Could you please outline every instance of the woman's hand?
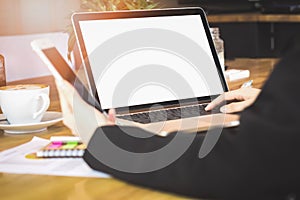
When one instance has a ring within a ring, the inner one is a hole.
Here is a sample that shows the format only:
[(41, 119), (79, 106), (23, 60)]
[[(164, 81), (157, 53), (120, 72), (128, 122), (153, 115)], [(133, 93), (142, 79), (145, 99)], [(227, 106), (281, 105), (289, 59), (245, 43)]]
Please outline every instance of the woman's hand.
[(215, 99), (205, 108), (207, 111), (211, 110), (219, 105), (223, 102), (226, 101), (230, 101), (235, 100), (240, 102), (236, 102), (225, 105), (220, 108), (220, 111), (224, 113), (233, 113), (242, 111), (246, 108), (253, 104), (259, 94), (261, 90), (259, 89), (248, 87), (244, 87), (246, 88), (242, 88), (224, 93)]
[(74, 135), (80, 136), (84, 143), (88, 143), (94, 132), (99, 126), (114, 125), (115, 123), (115, 110), (110, 110), (107, 116), (100, 112), (96, 109), (85, 102), (80, 96), (72, 85), (66, 81), (56, 81), (56, 85), (59, 93), (60, 103), (64, 119), (63, 121), (66, 126), (71, 130)]

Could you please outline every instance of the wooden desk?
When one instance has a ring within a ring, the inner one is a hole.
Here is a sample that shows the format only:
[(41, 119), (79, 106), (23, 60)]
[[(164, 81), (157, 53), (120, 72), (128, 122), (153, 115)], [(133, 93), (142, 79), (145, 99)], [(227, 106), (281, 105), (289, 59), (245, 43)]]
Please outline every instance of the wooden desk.
[(208, 15), (208, 21), (211, 23), (225, 23), (238, 22), (242, 23), (253, 22), (286, 22), (284, 23), (300, 22), (300, 14), (271, 14), (251, 13), (235, 13), (233, 14), (226, 14)]
[[(71, 200), (80, 199), (84, 200), (105, 199), (121, 200), (128, 199), (136, 199), (153, 200), (157, 199), (164, 200), (187, 199), (187, 198), (134, 186), (115, 179), (85, 178), (63, 177), (37, 175), (19, 175), (3, 173), (0, 173), (0, 200), (32, 200), (36, 199), (51, 200), (55, 199), (58, 200)], [(253, 78), (255, 87), (261, 87), (272, 70), (276, 60), (272, 59), (237, 59), (239, 60), (229, 61), (226, 64), (231, 68), (250, 69), (251, 73), (251, 78), (229, 83), (230, 88), (233, 89), (240, 87), (242, 83)], [(7, 135), (0, 131), (0, 151), (11, 148), (26, 142), (30, 141), (33, 136), (45, 138), (55, 135), (70, 135), (70, 132), (61, 122), (47, 129), (47, 131), (41, 133), (20, 135)], [(29, 80), (19, 81), (10, 84), (21, 83), (46, 83), (51, 85), (51, 103), (50, 110), (60, 110), (60, 108), (57, 93), (52, 77), (42, 77)]]

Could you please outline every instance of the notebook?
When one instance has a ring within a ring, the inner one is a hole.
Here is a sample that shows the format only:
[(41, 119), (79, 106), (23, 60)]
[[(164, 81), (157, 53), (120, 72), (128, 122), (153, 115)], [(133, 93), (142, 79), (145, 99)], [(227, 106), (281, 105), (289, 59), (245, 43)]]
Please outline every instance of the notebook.
[(178, 9), (168, 9), (90, 13), (77, 13), (72, 16), (72, 20), (83, 63), (88, 79), (89, 90), (100, 102), (102, 109), (106, 110), (112, 108), (117, 110), (118, 123), (122, 125), (138, 126), (152, 132), (166, 134), (176, 131), (198, 131), (205, 130), (213, 126), (235, 126), (239, 124), (238, 116), (221, 114), (218, 109), (208, 113), (204, 109), (207, 104), (218, 95), (229, 91), (213, 44), (205, 14), (201, 8), (180, 8)]

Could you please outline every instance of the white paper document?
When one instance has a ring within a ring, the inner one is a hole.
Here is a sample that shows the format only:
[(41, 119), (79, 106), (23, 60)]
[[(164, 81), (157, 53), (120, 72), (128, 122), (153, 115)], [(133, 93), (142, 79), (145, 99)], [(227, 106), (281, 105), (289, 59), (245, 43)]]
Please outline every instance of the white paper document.
[(225, 71), (225, 76), (228, 81), (233, 81), (242, 79), (247, 78), (250, 76), (250, 71), (248, 70), (231, 69), (230, 69)]
[(63, 176), (84, 177), (88, 177), (109, 178), (110, 176), (104, 173), (99, 172), (92, 169), (86, 164), (82, 158), (62, 158), (40, 159), (29, 159), (24, 156), (35, 152), (47, 145), (51, 141), (37, 137), (35, 137), (29, 142), (14, 148), (1, 152), (0, 153), (0, 172), (8, 173), (21, 174), (37, 174), (44, 175)]

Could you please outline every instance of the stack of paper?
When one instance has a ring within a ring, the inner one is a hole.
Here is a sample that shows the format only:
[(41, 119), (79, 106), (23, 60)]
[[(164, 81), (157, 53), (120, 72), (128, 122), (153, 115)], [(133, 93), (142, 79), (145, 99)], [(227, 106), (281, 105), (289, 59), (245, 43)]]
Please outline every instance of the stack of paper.
[(0, 152), (0, 172), (8, 173), (25, 174), (39, 174), (43, 175), (66, 176), (85, 177), (89, 177), (108, 178), (109, 175), (94, 170), (89, 167), (82, 158), (62, 158), (40, 159), (32, 159), (26, 158), (27, 155), (36, 152), (51, 141), (43, 139), (42, 138), (34, 137), (30, 142), (8, 150)]

